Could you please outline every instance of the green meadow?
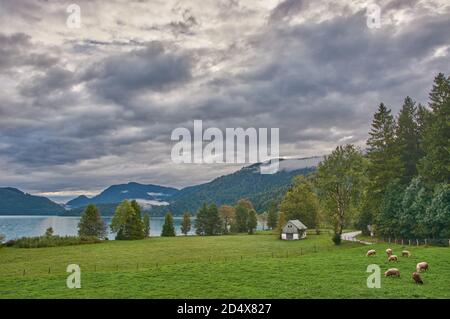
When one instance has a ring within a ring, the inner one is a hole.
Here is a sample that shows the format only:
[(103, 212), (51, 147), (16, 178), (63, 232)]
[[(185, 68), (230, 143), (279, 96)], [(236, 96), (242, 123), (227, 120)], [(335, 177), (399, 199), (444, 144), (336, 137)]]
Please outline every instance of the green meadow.
[[(309, 234), (307, 240), (293, 241), (280, 241), (275, 235), (260, 231), (257, 235), (241, 235), (198, 237), (153, 238), (137, 241), (109, 241), (99, 244), (48, 248), (26, 249), (4, 247), (0, 249), (0, 298), (450, 298), (450, 249), (446, 247), (407, 247), (412, 253), (411, 258), (401, 257), (397, 264), (388, 264), (384, 251), (389, 245), (398, 256), (403, 248), (399, 245), (378, 244), (367, 246), (356, 243), (345, 242), (340, 246), (334, 246), (328, 234), (319, 235)], [(78, 264), (81, 269), (81, 289), (66, 288), (66, 268), (68, 264)], [(369, 275), (366, 271), (368, 264), (378, 264), (382, 270), (381, 289), (369, 289), (366, 284)], [(422, 274), (424, 286), (414, 284), (411, 275), (419, 261), (428, 261), (431, 270)], [(385, 278), (383, 274), (390, 267), (397, 267), (401, 273), (401, 278)], [(365, 257), (367, 249), (376, 249), (378, 254), (374, 257)]]

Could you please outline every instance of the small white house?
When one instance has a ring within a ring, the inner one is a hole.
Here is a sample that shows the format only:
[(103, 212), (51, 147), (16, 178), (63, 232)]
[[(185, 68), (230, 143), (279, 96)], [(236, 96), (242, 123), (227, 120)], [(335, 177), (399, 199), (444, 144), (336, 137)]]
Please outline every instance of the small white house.
[(282, 230), (281, 237), (282, 240), (297, 240), (306, 238), (306, 232), (307, 228), (303, 223), (298, 220), (289, 220), (285, 225)]

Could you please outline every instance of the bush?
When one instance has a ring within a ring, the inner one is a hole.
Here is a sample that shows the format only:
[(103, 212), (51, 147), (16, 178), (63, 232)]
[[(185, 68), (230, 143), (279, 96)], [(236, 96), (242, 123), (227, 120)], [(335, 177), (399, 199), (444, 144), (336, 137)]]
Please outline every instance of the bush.
[(66, 246), (88, 244), (101, 243), (102, 241), (97, 238), (93, 236), (84, 236), (80, 237), (76, 236), (40, 236), (38, 237), (23, 237), (15, 240), (11, 240), (6, 243), (6, 246), (10, 247), (25, 248), (38, 248), (49, 247)]
[(332, 242), (333, 241), (335, 245), (340, 245), (341, 243), (341, 238), (340, 234), (335, 233), (332, 238)]

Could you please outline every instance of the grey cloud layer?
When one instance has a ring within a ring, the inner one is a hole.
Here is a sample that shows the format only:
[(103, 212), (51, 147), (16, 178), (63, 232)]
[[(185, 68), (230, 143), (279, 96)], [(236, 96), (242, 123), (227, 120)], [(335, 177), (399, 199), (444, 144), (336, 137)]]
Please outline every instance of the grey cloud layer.
[[(86, 13), (84, 30), (52, 29), (58, 13), (64, 14), (64, 8), (54, 4), (37, 8), (8, 4), (11, 24), (0, 36), (0, 79), (4, 84), (0, 91), (0, 184), (23, 187), (31, 191), (84, 190), (98, 189), (109, 184), (132, 180), (178, 186), (194, 184), (233, 170), (233, 166), (211, 166), (209, 170), (199, 166), (175, 166), (170, 161), (170, 132), (177, 127), (191, 127), (194, 119), (203, 119), (205, 126), (226, 127), (280, 127), (281, 155), (323, 155), (343, 141), (363, 145), (372, 115), (381, 100), (398, 110), (404, 97), (409, 95), (425, 103), (432, 79), (437, 72), (448, 72), (450, 36), (450, 8), (439, 2), (405, 4), (401, 1), (380, 1), (385, 14), (382, 29), (367, 29), (364, 7), (352, 3), (287, 0), (271, 7), (264, 1), (232, 1), (200, 4), (196, 1), (168, 4), (156, 15), (157, 5), (134, 2), (127, 6), (119, 2), (95, 3), (98, 12), (90, 10), (94, 5), (81, 3)], [(32, 17), (46, 31), (23, 29), (26, 18)], [(152, 23), (139, 16), (139, 11), (154, 18)], [(48, 10), (49, 21), (38, 18)], [(111, 13), (107, 18), (101, 7)]]

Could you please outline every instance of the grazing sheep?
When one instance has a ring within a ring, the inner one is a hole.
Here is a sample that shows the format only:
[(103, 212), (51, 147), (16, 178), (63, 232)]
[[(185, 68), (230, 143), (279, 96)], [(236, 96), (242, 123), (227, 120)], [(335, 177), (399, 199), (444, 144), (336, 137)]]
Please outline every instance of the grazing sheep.
[(412, 254), (408, 251), (407, 250), (403, 250), (402, 253), (402, 257), (410, 257), (411, 255)]
[(419, 273), (418, 272), (414, 272), (412, 275), (412, 277), (416, 284), (423, 284), (423, 281)]
[(388, 262), (398, 262), (398, 257), (395, 255), (391, 255), (390, 257), (389, 255)]
[(367, 256), (375, 256), (376, 255), (376, 251), (372, 249), (373, 250), (369, 250), (366, 255)]
[(419, 273), (423, 270), (428, 270), (429, 266), (427, 262), (421, 262), (419, 263), (418, 263), (416, 267), (416, 271)]
[(396, 268), (392, 268), (388, 269), (385, 273), (386, 278), (387, 277), (389, 276), (393, 276), (400, 277), (400, 273), (398, 269)]
[(388, 248), (387, 250), (386, 248), (386, 253), (389, 258), (393, 253), (392, 249)]

